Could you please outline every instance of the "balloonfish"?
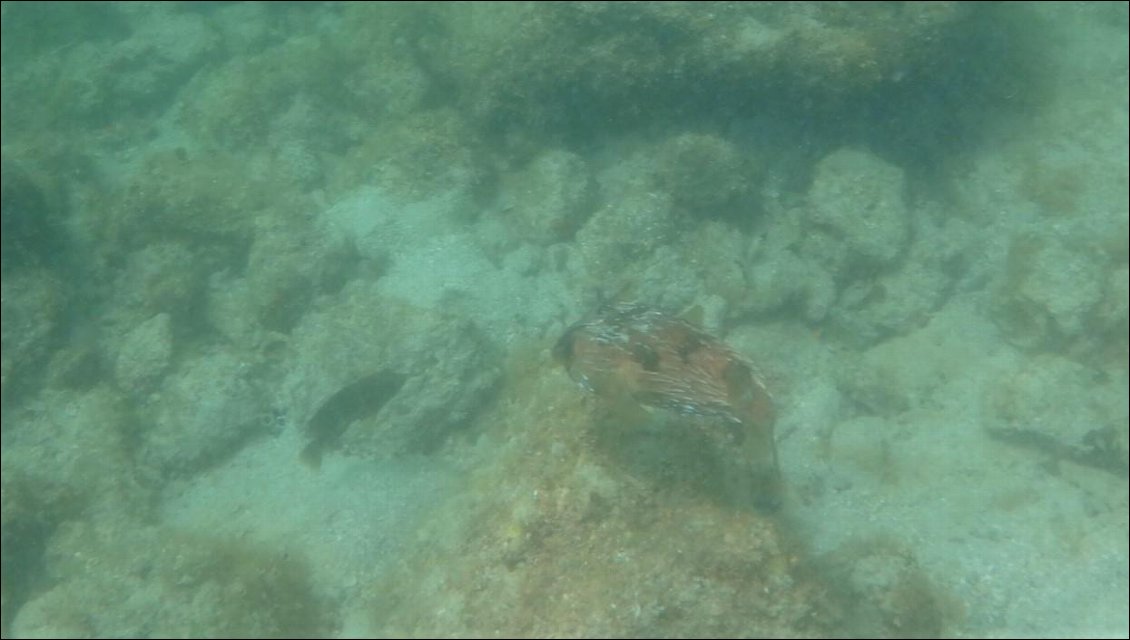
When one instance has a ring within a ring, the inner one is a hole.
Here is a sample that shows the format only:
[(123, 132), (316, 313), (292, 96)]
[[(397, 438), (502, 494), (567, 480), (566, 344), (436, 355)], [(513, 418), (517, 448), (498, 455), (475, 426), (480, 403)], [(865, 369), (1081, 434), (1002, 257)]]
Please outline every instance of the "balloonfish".
[(753, 499), (758, 506), (771, 508), (779, 505), (781, 485), (773, 431), (775, 416), (772, 398), (751, 364), (727, 345), (682, 319), (637, 304), (619, 304), (607, 308), (593, 317), (571, 326), (554, 346), (554, 357), (565, 366), (570, 376), (585, 390), (614, 403), (627, 398), (639, 405), (669, 411), (680, 415), (719, 420), (730, 428), (733, 443), (740, 447), (748, 465)]

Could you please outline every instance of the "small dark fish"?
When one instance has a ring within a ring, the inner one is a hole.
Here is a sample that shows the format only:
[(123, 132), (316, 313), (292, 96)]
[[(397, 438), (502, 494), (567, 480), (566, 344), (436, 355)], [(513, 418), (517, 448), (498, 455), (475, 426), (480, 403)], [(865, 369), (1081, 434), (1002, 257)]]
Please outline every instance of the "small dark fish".
[(324, 450), (338, 447), (342, 435), (351, 423), (376, 413), (399, 391), (405, 380), (404, 376), (386, 371), (380, 371), (362, 377), (340, 389), (325, 400), (307, 423), (306, 432), (309, 442), (301, 453), (301, 461), (315, 469), (319, 468)]
[(583, 389), (611, 402), (619, 402), (627, 398), (642, 406), (657, 408), (689, 416), (720, 419), (732, 428), (733, 440), (746, 452), (761, 495), (759, 499), (763, 506), (775, 506), (779, 501), (779, 474), (773, 431), (775, 417), (772, 399), (750, 363), (724, 343), (683, 320), (653, 309), (633, 304), (612, 305), (594, 317), (571, 326), (554, 347), (554, 355)]

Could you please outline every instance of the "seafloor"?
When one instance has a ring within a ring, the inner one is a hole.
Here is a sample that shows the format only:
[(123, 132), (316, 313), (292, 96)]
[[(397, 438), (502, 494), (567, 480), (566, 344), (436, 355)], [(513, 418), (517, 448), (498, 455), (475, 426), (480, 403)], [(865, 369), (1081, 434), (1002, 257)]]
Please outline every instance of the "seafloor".
[[(2, 637), (377, 636), (1126, 637), (1128, 630), (1128, 19), (1127, 3), (499, 3), (2, 3)], [(550, 355), (555, 341), (575, 321), (627, 301), (686, 315), (755, 364), (774, 400), (785, 503), (776, 511), (755, 508), (727, 488), (733, 449), (689, 418), (657, 412), (643, 419), (582, 391)]]

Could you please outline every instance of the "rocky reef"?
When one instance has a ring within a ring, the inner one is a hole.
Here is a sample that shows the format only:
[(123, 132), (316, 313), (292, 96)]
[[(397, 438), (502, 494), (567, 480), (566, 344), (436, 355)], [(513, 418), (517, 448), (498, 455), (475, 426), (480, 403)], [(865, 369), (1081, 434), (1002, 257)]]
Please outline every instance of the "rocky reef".
[[(2, 180), (2, 608), (3, 637), (182, 636), (914, 636), (1125, 635), (1128, 319), (1126, 6), (1118, 3), (511, 3), (3, 3)], [(627, 417), (580, 394), (548, 352), (569, 325), (603, 308), (633, 301), (686, 317), (756, 364), (773, 399), (785, 493), (780, 514), (762, 514), (726, 489), (727, 449), (677, 419)]]

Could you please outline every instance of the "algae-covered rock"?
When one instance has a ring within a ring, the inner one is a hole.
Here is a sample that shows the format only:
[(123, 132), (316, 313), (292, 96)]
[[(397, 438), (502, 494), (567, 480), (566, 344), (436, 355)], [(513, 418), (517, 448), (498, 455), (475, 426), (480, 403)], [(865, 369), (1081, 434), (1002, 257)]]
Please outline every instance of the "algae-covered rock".
[(60, 213), (51, 198), (50, 192), (37, 180), (35, 175), (5, 154), (0, 159), (0, 267), (6, 278), (13, 269), (38, 266), (51, 268), (61, 263), (66, 245), (60, 224)]
[(1006, 348), (992, 338), (988, 320), (972, 325), (975, 329), (954, 330), (954, 324), (959, 316), (951, 310), (933, 317), (931, 322), (905, 335), (892, 338), (870, 348), (858, 358), (852, 358), (840, 375), (840, 381), (850, 399), (869, 414), (889, 417), (919, 408), (939, 396), (939, 391), (957, 380), (968, 379), (969, 371), (993, 353)]
[(750, 243), (748, 256), (744, 262), (746, 287), (746, 295), (733, 303), (744, 312), (759, 315), (785, 312), (798, 313), (810, 322), (818, 322), (824, 319), (835, 301), (837, 285), (832, 273), (816, 261), (806, 258), (798, 252), (798, 247), (805, 236), (807, 227), (799, 211), (791, 211), (778, 216), (765, 232)]
[(111, 231), (139, 246), (154, 240), (179, 240), (188, 239), (235, 245), (244, 243), (252, 236), (255, 214), (270, 206), (287, 207), (293, 204), (279, 197), (293, 189), (293, 185), (270, 175), (249, 171), (247, 158), (221, 154), (190, 156), (183, 152), (157, 153), (147, 158), (144, 166), (112, 205), (116, 208), (110, 222)]
[(180, 10), (172, 5), (159, 6), (156, 11), (152, 8), (131, 8), (127, 4), (122, 10), (131, 23), (131, 36), (116, 44), (108, 58), (90, 61), (94, 76), (90, 86), (106, 88), (108, 107), (131, 111), (142, 111), (167, 105), (192, 75), (206, 63), (219, 57), (220, 39), (212, 24), (200, 14)]
[(1097, 312), (1098, 325), (1102, 333), (1099, 338), (1098, 349), (1110, 363), (1126, 367), (1130, 337), (1130, 269), (1124, 265), (1109, 271), (1105, 297)]
[[(134, 118), (150, 117), (173, 101), (187, 80), (220, 52), (220, 39), (204, 15), (172, 5), (102, 5), (80, 7), (50, 5), (37, 9), (5, 11), (5, 44), (12, 34), (25, 44), (13, 59), (24, 63), (14, 65), (22, 99), (4, 99), (5, 113), (11, 113), (21, 124), (89, 133), (91, 129), (130, 121)], [(26, 98), (34, 93), (39, 99)]]
[[(479, 133), (463, 114), (451, 108), (419, 109), (401, 118), (363, 129), (365, 135), (350, 152), (346, 162), (339, 166), (340, 174), (330, 184), (341, 192), (362, 186), (371, 187), (376, 183), (396, 197), (411, 200), (422, 200), (445, 192), (459, 192), (463, 198), (477, 194), (478, 190), (491, 182), (491, 165), (485, 158), (480, 157)], [(473, 217), (470, 206), (459, 212), (466, 218)]]
[(840, 619), (833, 599), (815, 576), (806, 573), (777, 522), (726, 501), (721, 468), (701, 439), (671, 423), (672, 432), (637, 429), (597, 415), (560, 372), (549, 369), (548, 358), (538, 357), (516, 362), (503, 399), (489, 415), (491, 458), (478, 466), (459, 493), (423, 525), (414, 545), (373, 588), (370, 626), (357, 632), (376, 635), (669, 637), (693, 635), (803, 637), (833, 634)]
[(57, 275), (42, 269), (34, 269), (10, 276), (6, 275), (0, 283), (3, 322), (0, 331), (0, 387), (7, 403), (9, 391), (26, 387), (38, 379), (37, 372), (51, 349), (64, 321), (69, 302), (67, 289)]
[(589, 277), (608, 285), (609, 274), (623, 274), (637, 269), (649, 260), (657, 249), (674, 239), (678, 226), (678, 219), (672, 197), (667, 191), (656, 188), (654, 160), (645, 152), (633, 154), (598, 175), (602, 204), (577, 232), (576, 241), (582, 267)]
[(231, 57), (210, 72), (196, 75), (185, 87), (181, 94), (181, 108), (184, 126), (193, 133), (202, 147), (215, 149), (238, 150), (261, 146), (266, 140), (276, 119), (290, 107), (294, 96), (306, 94), (317, 96), (341, 96), (340, 71), (345, 67), (339, 51), (319, 37), (299, 34), (295, 34), (270, 47), (250, 54)]
[(986, 406), (995, 421), (986, 427), (990, 434), (1001, 440), (1024, 447), (1055, 461), (1068, 461), (1097, 468), (1124, 477), (1129, 474), (1127, 444), (1127, 434), (1130, 422), (1125, 371), (1112, 377), (1061, 357), (1045, 354), (1029, 357), (1017, 369), (1001, 377), (994, 387), (988, 390)]
[(129, 392), (139, 395), (152, 388), (169, 367), (173, 349), (171, 323), (169, 315), (161, 312), (133, 329), (124, 337), (115, 362), (115, 373), (120, 385)]
[(252, 368), (234, 352), (221, 350), (206, 350), (184, 361), (179, 368), (168, 375), (145, 411), (140, 434), (139, 458), (160, 474), (178, 475), (195, 472), (232, 454), (252, 437), (265, 433), (272, 426), (265, 393), (254, 378)]
[[(803, 288), (804, 279), (776, 284), (795, 299), (800, 292), (829, 292), (819, 286), (821, 280), (835, 282), (834, 301), (823, 298), (824, 305), (806, 304), (806, 318), (826, 321), (829, 334), (846, 343), (863, 347), (922, 326), (945, 302), (969, 260), (966, 254), (979, 235), (936, 203), (925, 201), (909, 204), (904, 193), (907, 187), (903, 170), (867, 152), (843, 148), (825, 157), (816, 165), (813, 184), (808, 192), (802, 227), (793, 228), (767, 245), (789, 265), (793, 249), (784, 243), (791, 240), (809, 273), (810, 286)], [(766, 253), (756, 264), (758, 269), (775, 254)], [(775, 265), (764, 265), (772, 272)]]
[(75, 256), (67, 236), (55, 183), (47, 179), (50, 175), (30, 170), (5, 153), (0, 159), (0, 269), (3, 275), (1, 308), (4, 321), (0, 330), (0, 390), (6, 409), (14, 398), (10, 391), (29, 388), (39, 380), (38, 373), (66, 323), (68, 311), (72, 309), (74, 292), (68, 283)]
[(180, 535), (173, 531), (126, 520), (112, 520), (99, 522), (81, 521), (65, 525), (50, 540), (45, 560), (52, 585), (22, 606), (11, 626), (16, 637), (162, 637), (189, 636), (212, 637), (316, 637), (330, 632), (326, 605), (314, 593), (303, 560), (276, 552), (230, 542)]
[(290, 341), (291, 363), (275, 405), (311, 438), (319, 438), (316, 416), (340, 391), (367, 377), (377, 380), (397, 380), (388, 386), (390, 396), (364, 410), (349, 410), (341, 414), (347, 423), (332, 426), (340, 431), (340, 445), (351, 454), (375, 458), (385, 458), (436, 450), (454, 434), (469, 427), (476, 412), (489, 401), (499, 376), (493, 344), (468, 320), (418, 308), (359, 283), (345, 288), (337, 300), (304, 316), (295, 327)]
[[(4, 408), (3, 429), (2, 472), (0, 476), (0, 541), (3, 557), (2, 576), (5, 599), (2, 614), (3, 633), (8, 637), (11, 619), (28, 598), (41, 593), (44, 583), (43, 556), (47, 542), (62, 523), (96, 512), (113, 512), (118, 517), (148, 517), (151, 494), (133, 474), (130, 443), (134, 424), (131, 408), (120, 392), (105, 384), (86, 390), (41, 391), (35, 398), (38, 410)], [(50, 628), (63, 633), (68, 621), (61, 620)]]
[(926, 204), (911, 208), (904, 197), (905, 181), (902, 170), (867, 152), (843, 148), (824, 157), (815, 167), (815, 175), (803, 206), (776, 212), (763, 237), (755, 240), (745, 269), (749, 292), (741, 306), (755, 314), (783, 312), (801, 315), (806, 321), (823, 323), (831, 335), (845, 343), (864, 346), (920, 326), (943, 304), (952, 289), (961, 255), (972, 239), (967, 227)]
[(911, 259), (894, 271), (875, 278), (853, 282), (843, 289), (837, 304), (829, 319), (830, 326), (838, 338), (853, 344), (873, 344), (893, 334), (905, 333), (927, 322), (931, 313), (943, 303), (952, 285), (952, 277), (945, 273), (938, 264), (925, 260)]
[(434, 13), (433, 24), (443, 25), (447, 39), (431, 38), (422, 53), (428, 67), (459, 89), (464, 109), (486, 128), (521, 135), (583, 135), (633, 126), (648, 121), (739, 113), (759, 109), (781, 113), (826, 112), (895, 81), (914, 69), (930, 77), (944, 61), (940, 53), (950, 42), (945, 37), (974, 12), (961, 6), (916, 7), (905, 12), (878, 5), (846, 12), (824, 3), (812, 3), (797, 11), (795, 6), (719, 3), (704, 6), (669, 3), (556, 4), (552, 3), (484, 3)]
[(585, 160), (578, 155), (562, 150), (550, 150), (533, 159), (525, 168), (504, 178), (501, 200), (506, 217), (517, 222), (520, 235), (532, 241), (545, 244), (570, 240), (592, 211), (595, 201), (595, 184)]
[[(910, 235), (910, 216), (903, 198), (904, 184), (903, 171), (866, 152), (844, 148), (827, 156), (816, 165), (814, 181), (808, 195), (809, 205), (808, 218), (817, 240), (810, 239), (805, 242), (812, 246), (811, 257), (827, 265), (840, 278), (848, 277), (853, 270), (890, 266), (905, 250)], [(816, 240), (840, 245), (842, 250), (828, 251)]]
[(3, 602), (0, 606), (0, 627), (7, 638), (10, 623), (17, 610), (32, 593), (42, 577), (41, 564), (46, 541), (59, 523), (80, 513), (85, 504), (73, 487), (68, 487), (49, 477), (31, 475), (27, 469), (18, 469), (5, 458), (3, 467), (0, 471), (0, 562), (0, 579), (3, 585)]
[(836, 295), (836, 287), (833, 278), (821, 267), (803, 259), (788, 249), (769, 248), (758, 255), (747, 270), (748, 294), (740, 300), (744, 310), (756, 315), (764, 315), (785, 310), (795, 310), (808, 321), (819, 322), (826, 317)]
[(19, 505), (37, 504), (43, 507), (36, 517), (42, 517), (44, 523), (51, 523), (87, 510), (117, 510), (124, 514), (147, 512), (150, 496), (135, 476), (132, 459), (132, 445), (137, 423), (132, 407), (123, 394), (109, 385), (103, 384), (84, 391), (72, 390), (44, 391), (37, 396), (43, 410), (11, 412), (5, 416), (4, 433), (3, 468), (12, 473), (22, 490), (12, 494)]
[(156, 242), (129, 254), (115, 280), (113, 314), (128, 323), (144, 321), (159, 313), (165, 313), (178, 321), (192, 316), (198, 308), (199, 298), (205, 287), (206, 266), (201, 254), (184, 242)]
[(676, 206), (698, 215), (739, 220), (748, 217), (749, 199), (759, 183), (760, 168), (757, 162), (736, 145), (718, 136), (701, 134), (682, 134), (671, 139), (660, 149), (659, 168), (659, 182), (672, 194)]
[(836, 551), (826, 560), (830, 575), (834, 576), (848, 601), (852, 627), (867, 630), (867, 634), (876, 637), (933, 638), (942, 633), (947, 612), (941, 594), (931, 583), (911, 551), (889, 541), (879, 540), (864, 541), (860, 540)]
[(314, 232), (304, 220), (270, 215), (257, 217), (255, 238), (249, 250), (245, 269), (239, 274), (227, 273), (213, 277), (206, 295), (208, 322), (235, 343), (258, 344), (269, 334), (287, 333), (310, 308), (310, 303), (316, 296), (337, 291), (356, 267), (358, 259), (355, 249), (347, 244), (327, 242), (321, 235)]
[(1018, 345), (1028, 348), (1062, 349), (1083, 338), (1092, 326), (1099, 305), (1104, 299), (1105, 272), (1106, 262), (1103, 256), (1076, 239), (1033, 234), (1019, 237), (1010, 244), (1005, 268), (993, 288), (992, 313), (1005, 338)]

